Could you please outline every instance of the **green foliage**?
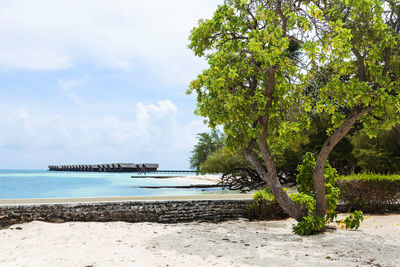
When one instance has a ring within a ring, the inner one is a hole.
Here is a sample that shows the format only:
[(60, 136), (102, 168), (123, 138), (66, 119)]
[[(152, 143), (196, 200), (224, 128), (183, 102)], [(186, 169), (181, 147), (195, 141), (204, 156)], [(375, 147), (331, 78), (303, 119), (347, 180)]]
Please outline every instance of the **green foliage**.
[(354, 147), (352, 153), (356, 159), (359, 166), (365, 171), (369, 171), (379, 173), (400, 173), (400, 145), (397, 141), (393, 131), (391, 130), (385, 130), (379, 131), (376, 137), (369, 138), (365, 131), (360, 131), (353, 135), (351, 141)]
[[(318, 114), (314, 112), (309, 113), (311, 126), (303, 131), (302, 135), (295, 137), (288, 141), (286, 146), (276, 150), (274, 154), (278, 168), (286, 172), (294, 170), (295, 174), (298, 166), (301, 162), (305, 153), (310, 152), (314, 154), (318, 154), (324, 142), (328, 137), (327, 130), (332, 127), (330, 115), (325, 113)], [(335, 147), (332, 151), (328, 159), (332, 167), (334, 167), (341, 174), (348, 174), (356, 168), (356, 161), (352, 153), (353, 146), (350, 142), (350, 138), (345, 136)], [(358, 129), (361, 126), (357, 125)], [(350, 134), (354, 131), (353, 129)]]
[(315, 163), (315, 158), (312, 153), (307, 153), (305, 154), (303, 159), (302, 164), (299, 165), (297, 169), (299, 173), (298, 173), (296, 181), (298, 185), (298, 189), (300, 193), (304, 193), (309, 195), (313, 194), (314, 190), (313, 171), (316, 161)]
[(190, 167), (193, 169), (200, 170), (200, 165), (205, 162), (208, 156), (217, 150), (222, 148), (224, 144), (224, 136), (220, 131), (216, 130), (212, 130), (211, 133), (202, 133), (198, 134), (198, 142), (195, 146), (192, 152), (192, 155), (190, 159)]
[[(370, 138), (362, 128), (362, 124), (357, 124), (347, 137), (343, 138), (341, 142), (336, 145), (329, 157), (330, 164), (341, 174), (348, 174), (354, 171), (366, 171), (384, 173), (400, 173), (400, 145), (397, 141), (393, 130), (380, 130), (375, 137)], [(327, 131), (331, 126), (329, 114), (316, 114), (314, 113), (310, 115), (311, 123), (311, 127), (305, 131), (303, 136), (288, 142), (287, 146), (282, 150), (275, 153), (278, 168), (284, 170), (295, 169), (301, 163), (303, 155), (308, 151), (317, 154), (328, 136)]]
[(254, 202), (259, 203), (265, 202), (266, 201), (270, 201), (275, 199), (269, 187), (266, 187), (259, 190), (254, 193), (253, 198)]
[(360, 223), (362, 222), (364, 218), (363, 213), (362, 211), (355, 211), (343, 220), (345, 221), (344, 222), (346, 229), (352, 229), (356, 230), (360, 227)]
[(315, 196), (303, 193), (298, 193), (294, 194), (291, 194), (289, 195), (290, 197), (296, 204), (305, 206), (308, 210), (309, 212), (313, 212), (315, 209), (316, 205), (316, 201)]
[(336, 179), (339, 180), (360, 180), (367, 181), (386, 182), (400, 182), (400, 175), (395, 174), (391, 175), (380, 174), (368, 173), (359, 173), (357, 174), (353, 174), (345, 176), (340, 176)]
[(336, 210), (338, 199), (340, 195), (340, 189), (330, 184), (326, 184), (325, 191), (326, 189), (327, 212), (326, 210), (326, 222), (332, 222), (336, 219), (337, 215)]
[(294, 233), (300, 235), (311, 235), (320, 233), (325, 226), (324, 218), (320, 216), (316, 215), (311, 215), (311, 214), (303, 218), (297, 225), (293, 226), (292, 231)]
[(232, 153), (226, 149), (222, 148), (215, 151), (209, 155), (204, 162), (200, 164), (199, 168), (201, 173), (235, 173), (236, 169), (241, 168), (251, 168), (251, 166), (245, 158), (243, 154), (238, 151)]
[[(250, 2), (251, 8), (236, 1), (231, 0), (218, 7), (211, 19), (200, 21), (198, 26), (191, 31), (189, 46), (197, 56), (206, 56), (209, 67), (199, 75), (190, 85), (189, 93), (195, 91), (197, 95), (198, 108), (196, 113), (207, 118), (210, 126), (223, 125), (227, 138), (227, 145), (232, 151), (245, 147), (251, 138), (257, 138), (262, 129), (259, 118), (265, 114), (268, 98), (265, 94), (265, 89), (269, 79), (267, 73), (268, 69), (274, 66), (278, 66), (275, 78), (276, 86), (273, 93), (274, 100), (272, 104), (273, 108), (268, 111), (271, 115), (270, 120), (271, 137), (275, 141), (269, 143), (275, 147), (279, 147), (308, 126), (308, 118), (300, 112), (303, 108), (304, 100), (300, 101), (299, 97), (302, 86), (289, 83), (288, 77), (297, 75), (298, 71), (296, 56), (297, 45), (292, 43), (288, 37), (282, 38), (281, 19), (275, 11), (274, 3), (262, 2)], [(283, 7), (288, 17), (287, 30), (308, 31), (309, 23), (292, 9), (290, 4)], [(260, 21), (265, 26), (253, 27), (251, 21)]]
[[(303, 114), (311, 110), (329, 114), (332, 124), (330, 133), (342, 123), (346, 117), (343, 111), (367, 107), (373, 104), (374, 108), (362, 121), (368, 131), (372, 133), (377, 124), (391, 125), (400, 119), (392, 115), (398, 112), (399, 77), (395, 75), (399, 59), (396, 55), (398, 48), (399, 36), (395, 34), (384, 20), (382, 2), (378, 0), (342, 1), (317, 5), (312, 1), (303, 2), (302, 6), (309, 14), (298, 12), (294, 5), (283, 3), (282, 8), (286, 23), (282, 29), (282, 19), (276, 11), (276, 1), (251, 1), (244, 4), (240, 1), (228, 0), (218, 7), (211, 19), (200, 21), (198, 26), (191, 31), (189, 48), (198, 56), (206, 57), (209, 67), (199, 75), (190, 85), (189, 93), (195, 91), (198, 97), (198, 114), (207, 118), (210, 126), (223, 125), (229, 147), (243, 147), (252, 138), (257, 138), (262, 129), (259, 118), (269, 113), (269, 143), (274, 149), (285, 146), (296, 135), (309, 126), (309, 118)], [(301, 51), (302, 59), (293, 56), (291, 50), (295, 51), (287, 34), (282, 34), (283, 29), (289, 32), (296, 32), (298, 36), (311, 36), (302, 41)], [(265, 93), (265, 88), (269, 81), (267, 71), (275, 68), (273, 99), (271, 109), (265, 110), (269, 98)], [(312, 84), (317, 74), (326, 76), (317, 86), (317, 102), (305, 94), (305, 88)], [(313, 29), (316, 24), (325, 26), (326, 32), (321, 33), (321, 38), (311, 38)], [(394, 55), (387, 72), (383, 72), (386, 48)], [(359, 53), (363, 58), (363, 73), (360, 75), (358, 57)], [(309, 60), (311, 68), (300, 70)], [(329, 70), (326, 74), (321, 69)]]
[[(313, 169), (315, 165), (315, 159), (312, 153), (306, 153), (302, 162), (298, 167), (299, 174), (297, 176), (298, 189), (299, 193), (290, 195), (290, 198), (296, 203), (300, 205), (304, 205), (310, 213), (314, 212), (316, 204), (313, 176)], [(333, 222), (337, 215), (335, 211), (336, 209), (338, 198), (340, 194), (340, 188), (334, 187), (336, 178), (338, 177), (337, 171), (327, 163), (324, 170), (325, 182), (325, 189), (327, 205), (327, 211), (323, 223)], [(310, 234), (315, 232), (314, 220), (309, 219), (299, 222), (299, 224), (293, 228), (293, 232), (305, 233)], [(307, 225), (311, 220), (311, 225), (307, 227)]]
[[(313, 195), (315, 191), (314, 188), (313, 172), (315, 164), (315, 156), (311, 153), (307, 152), (304, 156), (302, 163), (298, 167), (298, 173), (296, 181), (298, 185), (298, 189), (300, 193), (304, 193), (309, 195)], [(328, 185), (335, 185), (335, 180), (338, 176), (337, 171), (329, 165), (328, 161), (325, 166), (324, 172), (325, 182)]]
[(253, 194), (253, 201), (246, 210), (251, 218), (261, 218), (263, 213), (263, 209), (265, 208), (266, 203), (270, 202), (275, 200), (275, 198), (268, 187), (260, 189)]

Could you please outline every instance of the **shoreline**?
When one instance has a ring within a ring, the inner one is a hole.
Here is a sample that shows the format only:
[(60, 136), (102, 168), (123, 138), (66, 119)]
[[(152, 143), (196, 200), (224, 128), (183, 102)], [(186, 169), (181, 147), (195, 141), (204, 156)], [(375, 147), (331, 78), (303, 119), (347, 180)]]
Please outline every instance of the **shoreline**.
[(10, 205), (33, 204), (46, 204), (83, 203), (91, 203), (114, 202), (139, 201), (157, 201), (180, 200), (224, 200), (247, 199), (251, 199), (252, 195), (253, 194), (244, 193), (240, 194), (211, 194), (195, 195), (173, 196), (121, 196), (99, 197), (88, 197), (66, 198), (43, 198), (21, 199), (0, 199), (0, 205)]

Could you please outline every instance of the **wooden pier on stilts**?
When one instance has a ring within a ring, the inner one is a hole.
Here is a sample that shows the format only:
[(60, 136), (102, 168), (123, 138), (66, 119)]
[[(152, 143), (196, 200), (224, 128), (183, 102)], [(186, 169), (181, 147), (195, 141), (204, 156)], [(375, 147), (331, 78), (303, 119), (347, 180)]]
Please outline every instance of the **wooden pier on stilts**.
[(80, 165), (82, 164), (76, 165), (48, 165), (49, 171), (67, 171), (88, 172), (134, 172), (143, 173), (152, 172), (156, 172), (160, 164), (154, 163), (145, 163), (141, 164), (129, 163), (111, 163), (107, 164), (100, 164)]

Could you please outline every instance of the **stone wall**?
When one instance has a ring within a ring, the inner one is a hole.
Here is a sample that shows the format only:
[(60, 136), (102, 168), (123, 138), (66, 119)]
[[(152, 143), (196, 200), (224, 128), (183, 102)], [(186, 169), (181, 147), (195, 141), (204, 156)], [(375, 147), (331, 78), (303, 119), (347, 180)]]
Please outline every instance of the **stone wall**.
[(232, 219), (247, 217), (247, 208), (251, 202), (250, 198), (241, 200), (190, 200), (168, 201), (136, 201), (114, 202), (77, 203), (59, 204), (30, 204), (8, 205), (0, 205), (0, 224), (6, 224), (21, 223), (36, 220), (51, 222), (80, 221), (96, 221), (100, 222), (113, 221), (140, 222), (152, 222), (169, 223), (199, 221), (212, 221), (217, 222)]
[[(83, 221), (91, 221), (104, 222), (111, 221), (144, 222), (173, 223), (199, 221), (217, 222), (227, 220), (242, 218), (256, 219), (259, 215), (249, 214), (247, 209), (252, 201), (251, 199), (238, 199), (234, 200), (160, 200), (105, 202), (79, 203), (49, 204), (20, 204), (0, 205), (0, 225), (4, 225), (28, 222), (35, 220), (50, 222)], [(262, 216), (257, 219), (281, 219), (287, 217), (276, 202), (269, 202), (264, 208)], [(337, 206), (337, 212), (347, 212), (353, 208), (347, 204), (342, 203)], [(400, 206), (398, 205), (386, 211), (387, 212), (400, 211)]]

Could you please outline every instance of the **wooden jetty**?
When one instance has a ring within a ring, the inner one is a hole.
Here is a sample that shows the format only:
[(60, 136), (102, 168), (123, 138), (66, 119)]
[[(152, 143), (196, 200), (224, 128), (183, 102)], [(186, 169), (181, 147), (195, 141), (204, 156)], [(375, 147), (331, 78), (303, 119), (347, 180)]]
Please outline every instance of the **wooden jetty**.
[(48, 165), (49, 171), (68, 171), (91, 172), (145, 172), (143, 173), (150, 172), (156, 172), (160, 164), (152, 163), (145, 163), (141, 164), (129, 163), (110, 163), (106, 164), (82, 165)]

